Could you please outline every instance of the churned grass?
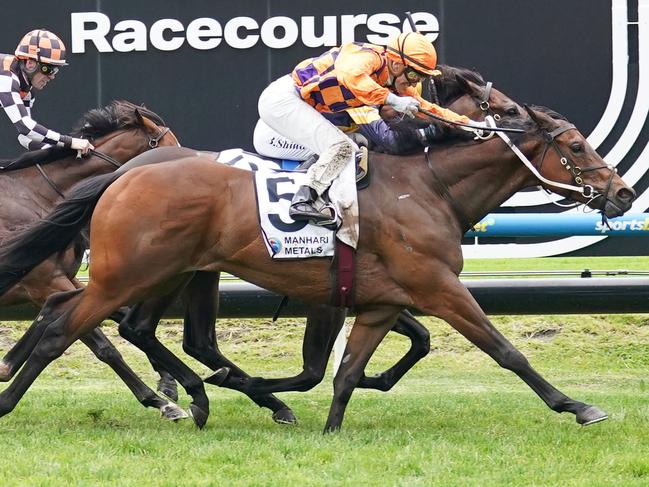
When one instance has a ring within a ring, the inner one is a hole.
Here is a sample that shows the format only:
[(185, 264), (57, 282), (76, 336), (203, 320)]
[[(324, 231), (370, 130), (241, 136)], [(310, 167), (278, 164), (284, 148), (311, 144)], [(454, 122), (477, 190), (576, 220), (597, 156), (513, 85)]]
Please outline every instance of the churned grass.
[[(598, 316), (493, 317), (493, 322), (553, 384), (574, 398), (596, 404), (608, 412), (611, 420), (582, 429), (570, 414), (554, 414), (514, 375), (501, 369), (447, 325), (434, 319), (422, 318), (431, 333), (432, 351), (391, 392), (355, 391), (339, 434), (321, 435), (331, 397), (331, 372), (322, 384), (309, 392), (280, 394), (300, 418), (297, 427), (274, 425), (267, 410), (262, 410), (237, 393), (208, 386), (212, 413), (204, 431), (197, 431), (189, 419), (175, 424), (161, 421), (154, 410), (142, 408), (107, 367), (100, 363), (79, 343), (47, 369), (13, 412), (0, 420), (0, 486), (291, 486), (349, 485), (426, 486), (646, 486), (649, 482), (649, 317), (640, 315)], [(300, 371), (302, 320), (284, 319), (275, 324), (267, 320), (223, 320), (219, 322), (220, 349), (254, 375), (277, 377)], [(371, 373), (388, 367), (408, 348), (404, 338), (388, 336), (367, 369)], [(130, 364), (152, 385), (156, 379), (142, 354), (115, 336), (114, 325), (103, 326)], [(163, 341), (203, 375), (207, 370), (180, 352), (181, 324), (168, 321), (159, 328)], [(4, 353), (28, 324), (2, 323), (0, 329), (0, 352)], [(189, 398), (181, 392), (180, 404), (186, 406)]]

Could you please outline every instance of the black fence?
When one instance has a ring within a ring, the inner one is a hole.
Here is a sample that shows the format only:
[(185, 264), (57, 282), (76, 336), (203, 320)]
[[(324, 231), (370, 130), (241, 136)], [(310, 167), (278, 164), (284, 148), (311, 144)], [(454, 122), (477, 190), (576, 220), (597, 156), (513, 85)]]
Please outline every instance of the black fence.
[[(471, 293), (486, 313), (490, 315), (524, 315), (649, 313), (649, 277), (626, 278), (575, 278), (553, 279), (475, 279), (464, 281)], [(275, 314), (282, 300), (281, 296), (246, 282), (221, 282), (219, 318), (269, 318)], [(0, 308), (0, 321), (19, 320), (30, 320), (36, 317), (39, 309), (31, 304)], [(281, 310), (280, 317), (305, 317), (306, 306), (301, 302), (290, 300)], [(164, 318), (183, 318), (183, 309), (181, 303), (175, 302), (165, 314)]]

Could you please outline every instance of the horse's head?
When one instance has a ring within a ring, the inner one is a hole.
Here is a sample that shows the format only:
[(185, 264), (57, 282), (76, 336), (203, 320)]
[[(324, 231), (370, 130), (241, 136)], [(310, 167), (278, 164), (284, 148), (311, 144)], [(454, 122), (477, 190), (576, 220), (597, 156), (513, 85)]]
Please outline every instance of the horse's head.
[(492, 116), (497, 121), (510, 117), (514, 117), (524, 114), (523, 108), (502, 92), (494, 88), (491, 82), (487, 82), (480, 73), (466, 68), (440, 65), (439, 69), (442, 75), (429, 78), (429, 84), (426, 91), (430, 92), (429, 98), (438, 98), (435, 102), (460, 114), (465, 115), (474, 120), (482, 120), (488, 115)]
[(629, 210), (636, 195), (634, 190), (625, 184), (614, 168), (610, 166), (601, 158), (577, 129), (562, 116), (544, 107), (524, 107), (538, 128), (543, 138), (545, 146), (539, 161), (535, 163), (538, 172), (546, 179), (564, 186), (557, 186), (541, 180), (542, 186), (556, 193), (587, 204), (591, 208), (599, 209), (608, 217), (620, 216)]
[(83, 137), (91, 140), (96, 149), (118, 160), (122, 163), (151, 148), (162, 146), (179, 146), (178, 140), (174, 134), (165, 124), (161, 117), (144, 107), (125, 101), (112, 101), (107, 107), (92, 110), (85, 114), (73, 132), (73, 136)]

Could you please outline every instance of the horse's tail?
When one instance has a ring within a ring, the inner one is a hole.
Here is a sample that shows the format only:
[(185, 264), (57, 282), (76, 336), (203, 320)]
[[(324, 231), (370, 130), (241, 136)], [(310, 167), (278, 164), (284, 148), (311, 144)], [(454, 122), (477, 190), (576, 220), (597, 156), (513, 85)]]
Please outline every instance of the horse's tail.
[(25, 229), (0, 245), (0, 297), (4, 294), (34, 268), (56, 252), (64, 251), (76, 238), (91, 218), (94, 209), (101, 196), (110, 185), (125, 172), (119, 171), (94, 177), (82, 182), (69, 194), (67, 199), (58, 205), (49, 215), (32, 226)]

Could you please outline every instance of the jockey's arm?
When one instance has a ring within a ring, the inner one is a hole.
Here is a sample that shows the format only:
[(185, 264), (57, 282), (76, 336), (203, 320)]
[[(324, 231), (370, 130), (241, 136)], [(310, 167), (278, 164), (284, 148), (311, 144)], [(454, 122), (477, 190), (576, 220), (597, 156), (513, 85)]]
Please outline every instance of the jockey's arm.
[[(441, 107), (424, 99), (414, 87), (410, 86), (404, 90), (406, 95), (416, 99), (421, 103), (421, 108), (434, 114), (451, 121), (463, 123), (469, 123), (471, 120), (467, 117), (456, 113), (449, 109)], [(424, 119), (429, 120), (425, 115), (419, 114), (418, 116)]]
[(338, 81), (353, 93), (355, 97), (365, 105), (381, 105), (385, 103), (387, 97), (390, 92), (388, 88), (382, 86), (372, 79), (371, 74), (377, 70), (382, 66), (382, 60), (378, 54), (372, 51), (365, 51), (349, 52), (341, 51), (335, 63), (335, 67)]
[(0, 103), (9, 119), (12, 122), (18, 133), (18, 140), (22, 146), (30, 150), (45, 148), (54, 145), (62, 147), (70, 147), (72, 142), (72, 138), (66, 135), (62, 135), (39, 124), (31, 118), (30, 110), (24, 103), (20, 96), (18, 79), (12, 76), (4, 75), (0, 75)]

